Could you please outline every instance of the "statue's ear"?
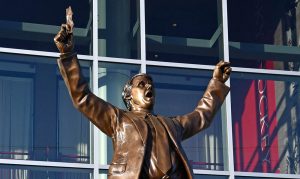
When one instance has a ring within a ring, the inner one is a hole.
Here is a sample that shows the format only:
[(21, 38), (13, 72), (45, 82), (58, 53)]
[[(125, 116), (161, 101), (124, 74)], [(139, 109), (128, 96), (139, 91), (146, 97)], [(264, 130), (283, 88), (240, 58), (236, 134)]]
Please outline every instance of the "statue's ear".
[(124, 98), (127, 100), (131, 100), (132, 99), (132, 95), (130, 94), (126, 95)]
[(129, 95), (124, 96), (125, 102), (126, 100), (125, 104), (128, 110), (130, 111), (131, 109), (132, 103), (131, 99), (132, 101), (132, 95), (131, 94)]
[(122, 95), (123, 100), (127, 100), (126, 101), (131, 99), (132, 98), (131, 93), (131, 86), (127, 83), (124, 87), (122, 94)]

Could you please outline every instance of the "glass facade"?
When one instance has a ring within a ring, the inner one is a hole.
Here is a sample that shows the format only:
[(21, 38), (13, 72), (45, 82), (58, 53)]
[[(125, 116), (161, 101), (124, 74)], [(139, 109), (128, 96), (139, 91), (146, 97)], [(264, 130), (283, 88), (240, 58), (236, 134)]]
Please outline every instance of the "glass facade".
[(300, 16), (299, 12), (300, 8), (297, 4), (297, 1), (287, 0), (282, 1), (278, 0), (272, 2), (257, 0), (244, 2), (236, 0), (228, 0), (228, 6), (229, 40), (230, 58), (232, 65), (241, 67), (252, 68), (272, 69), (292, 71), (299, 71), (299, 32), (299, 20)]
[(139, 4), (138, 0), (127, 0), (120, 2), (116, 0), (98, 0), (98, 23), (99, 21), (98, 30), (98, 41), (99, 45), (98, 48), (98, 52), (99, 56), (110, 57), (125, 58), (136, 59), (140, 59), (140, 28), (139, 15), (140, 13), (139, 8)]
[(166, 116), (182, 115), (192, 111), (201, 97), (211, 77), (214, 66), (221, 58), (232, 63), (233, 71), (227, 84), (232, 89), (210, 127), (182, 143), (194, 173), (194, 179), (202, 178), (211, 179), (300, 178), (300, 138), (299, 99), (300, 66), (299, 55), (300, 17), (298, 1), (292, 0), (277, 0), (273, 1), (253, 0), (240, 1), (234, 0), (193, 0), (186, 2), (177, 0), (170, 2), (161, 1), (127, 0), (122, 1), (110, 0), (57, 1), (42, 2), (33, 1), (7, 1), (0, 8), (0, 178), (17, 179), (31, 179), (40, 178), (63, 179), (67, 178), (94, 179), (107, 178), (107, 170), (112, 159), (113, 150), (112, 141), (102, 133), (74, 108), (57, 66), (56, 60), (58, 56), (53, 38), (65, 20), (65, 8), (71, 5), (74, 12), (75, 34), (75, 49), (78, 54), (83, 74), (93, 92), (103, 99), (120, 108), (125, 109), (121, 96), (125, 82), (135, 74), (141, 72), (150, 74), (153, 78), (157, 96), (154, 112)]
[[(0, 154), (0, 158), (5, 159), (31, 160), (46, 161), (76, 162), (83, 163), (90, 163), (90, 126), (88, 121), (73, 107), (66, 88), (59, 73), (55, 58), (40, 57), (9, 54), (2, 54), (0, 56), (0, 80), (1, 102), (0, 123), (1, 127)], [(90, 63), (82, 61), (83, 72), (88, 81), (90, 74)], [(69, 131), (77, 131), (72, 133)]]
[(76, 42), (76, 49), (79, 54), (92, 54), (92, 37), (91, 33), (92, 27), (92, 1), (86, 0), (81, 1), (69, 0), (61, 2), (59, 1), (53, 1), (43, 2), (36, 0), (31, 1), (6, 1), (4, 5), (0, 7), (0, 41), (1, 47), (14, 48), (32, 50), (46, 51), (57, 52), (57, 48), (53, 42), (54, 37), (60, 28), (61, 24), (66, 22), (65, 17), (65, 7), (71, 5), (74, 12), (74, 18), (76, 22), (74, 33), (74, 38)]
[(300, 122), (299, 118), (299, 90), (298, 86), (300, 78), (296, 77), (292, 77), (265, 75), (258, 74), (246, 75), (242, 73), (233, 73), (231, 77), (232, 99), (232, 107), (235, 111), (232, 116), (233, 124), (234, 147), (235, 167), (236, 171), (259, 172), (294, 174), (299, 174), (299, 126)]
[(91, 170), (75, 169), (73, 169), (66, 171), (59, 168), (43, 167), (30, 167), (14, 166), (10, 166), (0, 165), (0, 176), (1, 178), (10, 179), (48, 179), (65, 179), (69, 178), (76, 179), (91, 179), (92, 177)]
[(152, 1), (145, 1), (146, 35), (146, 51), (148, 60), (200, 64), (209, 64), (211, 65), (216, 64), (219, 59), (222, 58), (222, 49), (221, 16), (222, 12), (221, 5), (221, 1), (217, 0), (206, 0), (198, 1), (194, 0), (187, 3), (180, 1), (175, 1), (174, 3), (164, 2), (157, 0)]

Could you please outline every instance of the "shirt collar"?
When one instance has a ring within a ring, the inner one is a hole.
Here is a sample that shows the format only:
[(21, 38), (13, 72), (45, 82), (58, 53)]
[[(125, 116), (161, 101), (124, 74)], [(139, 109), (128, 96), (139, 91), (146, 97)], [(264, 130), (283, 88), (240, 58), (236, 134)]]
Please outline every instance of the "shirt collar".
[(140, 117), (146, 118), (147, 114), (149, 116), (158, 116), (156, 114), (148, 113), (149, 112), (137, 111), (132, 111), (134, 114)]

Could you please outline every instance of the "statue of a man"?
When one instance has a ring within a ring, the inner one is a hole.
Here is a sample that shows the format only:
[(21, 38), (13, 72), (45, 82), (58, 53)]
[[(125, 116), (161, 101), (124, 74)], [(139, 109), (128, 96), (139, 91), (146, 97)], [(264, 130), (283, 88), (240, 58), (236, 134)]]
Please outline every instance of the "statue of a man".
[(130, 79), (125, 86), (122, 95), (128, 111), (120, 109), (107, 102), (93, 94), (90, 90), (88, 84), (83, 78), (76, 54), (73, 50), (73, 35), (68, 24), (64, 24), (54, 39), (54, 40), (61, 54), (58, 63), (61, 74), (69, 91), (72, 100), (75, 107), (80, 111), (95, 125), (103, 132), (112, 139), (114, 150), (113, 158), (109, 168), (108, 175), (108, 179), (134, 179), (143, 178), (159, 179), (163, 178), (180, 179), (192, 179), (193, 175), (192, 170), (181, 144), (182, 141), (196, 134), (210, 125), (214, 116), (219, 109), (230, 89), (224, 83), (229, 77), (231, 70), (229, 63), (221, 61), (216, 66), (213, 73), (213, 77), (209, 83), (203, 97), (199, 102), (195, 109), (190, 113), (182, 116), (172, 117), (166, 117), (154, 114), (152, 112), (155, 100), (155, 92), (152, 79), (148, 74), (137, 74)]

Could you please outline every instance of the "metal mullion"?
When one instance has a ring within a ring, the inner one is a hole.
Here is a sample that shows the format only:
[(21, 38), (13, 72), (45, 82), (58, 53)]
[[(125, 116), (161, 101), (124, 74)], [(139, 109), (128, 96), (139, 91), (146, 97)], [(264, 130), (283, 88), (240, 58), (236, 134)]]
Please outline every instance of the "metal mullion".
[(258, 74), (264, 74), (275, 75), (292, 76), (299, 76), (300, 78), (300, 72), (296, 71), (289, 71), (277, 70), (261, 69), (248, 68), (236, 67), (232, 67), (232, 71), (235, 72), (247, 73)]
[(182, 63), (168, 62), (152, 61), (147, 60), (146, 63), (146, 65), (156, 66), (165, 67), (173, 67), (177, 68), (194, 69), (211, 70), (212, 70), (216, 67), (212, 65), (206, 65), (192, 64)]
[(209, 170), (205, 170), (193, 169), (193, 173), (195, 174), (208, 175), (224, 176), (229, 176), (229, 172), (227, 171), (223, 171)]
[(17, 54), (24, 55), (42, 56), (49, 57), (59, 57), (59, 53), (55, 52), (38, 51), (34, 50), (17, 49), (12, 48), (8, 48), (0, 47), (0, 52), (7, 53)]
[(93, 169), (94, 167), (94, 165), (93, 164), (75, 163), (58, 162), (44, 161), (40, 161), (24, 160), (6, 159), (0, 159), (0, 164), (7, 165), (14, 165), (31, 166), (48, 167), (65, 168), (70, 168), (89, 169)]
[[(0, 53), (8, 53), (12, 54), (27, 55), (35, 56), (46, 57), (50, 57), (57, 58), (59, 57), (59, 53), (55, 52), (38, 51), (34, 50), (28, 50), (20, 49), (8, 48), (0, 47)], [(78, 55), (78, 58), (82, 60), (88, 60), (92, 61), (93, 59), (93, 57), (89, 55)]]
[(140, 34), (141, 40), (140, 44), (141, 46), (141, 73), (146, 73), (146, 40), (145, 23), (145, 0), (141, 0), (139, 1), (140, 3)]
[[(93, 64), (92, 68), (93, 74), (92, 80), (93, 78), (93, 93), (97, 95), (98, 93), (98, 0), (93, 0), (92, 3), (93, 11), (92, 9), (93, 23), (93, 30), (92, 34), (93, 34), (92, 38), (93, 52)], [(95, 179), (99, 179), (99, 157), (100, 159), (99, 152), (99, 132), (98, 128), (94, 125), (93, 126), (93, 163), (94, 161), (93, 166), (94, 167), (93, 174), (93, 178)]]
[(286, 178), (291, 179), (300, 178), (300, 175), (298, 174), (288, 174), (272, 173), (267, 173), (251, 172), (235, 172), (235, 176), (250, 177), (268, 178), (276, 178), (281, 179)]
[(87, 60), (92, 61), (93, 60), (93, 56), (87, 55), (81, 55), (79, 54), (77, 55), (79, 60)]
[(123, 58), (107, 57), (98, 57), (98, 61), (101, 62), (109, 62), (123, 64), (134, 64), (141, 65), (141, 61), (139, 60), (127, 59)]
[(100, 163), (99, 168), (101, 170), (108, 170), (109, 169), (109, 165), (101, 165)]
[[(228, 151), (227, 155), (228, 162), (227, 162), (229, 174), (229, 179), (234, 179), (234, 167), (233, 142), (232, 125), (232, 121), (231, 102), (231, 92), (229, 92), (225, 101), (226, 112), (226, 116), (227, 138), (227, 147)], [(227, 4), (227, 0), (222, 0), (222, 21), (223, 41), (223, 46), (224, 60), (225, 62), (229, 62), (229, 48), (228, 29)], [(230, 78), (226, 83), (226, 85), (230, 87)]]

